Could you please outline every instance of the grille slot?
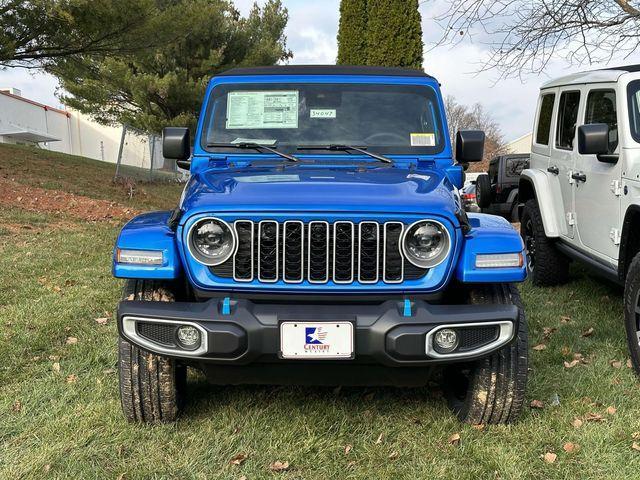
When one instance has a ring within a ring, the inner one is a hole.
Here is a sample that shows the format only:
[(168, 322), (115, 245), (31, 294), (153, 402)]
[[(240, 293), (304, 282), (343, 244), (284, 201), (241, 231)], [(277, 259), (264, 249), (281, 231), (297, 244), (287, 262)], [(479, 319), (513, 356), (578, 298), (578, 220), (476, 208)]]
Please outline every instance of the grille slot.
[(176, 326), (171, 324), (166, 324), (146, 322), (136, 322), (137, 334), (153, 342), (168, 346), (175, 346), (175, 334)]
[(462, 351), (476, 349), (488, 344), (497, 339), (499, 332), (499, 326), (494, 325), (483, 327), (460, 328), (457, 331), (460, 336), (458, 351)]
[(339, 284), (374, 284), (380, 282), (395, 284), (422, 278), (429, 271), (414, 266), (404, 258), (399, 247), (405, 225), (400, 222), (389, 222), (382, 224), (372, 221), (359, 222), (339, 221), (332, 223), (316, 220), (307, 223), (297, 220), (288, 220), (282, 223), (272, 220), (255, 222), (248, 220), (238, 220), (233, 223), (238, 244), (234, 257), (220, 265), (209, 267), (212, 273), (221, 278), (231, 278), (238, 282), (250, 282), (256, 280), (266, 283), (282, 281), (289, 283), (300, 283), (306, 280), (310, 283), (323, 284), (332, 281)]

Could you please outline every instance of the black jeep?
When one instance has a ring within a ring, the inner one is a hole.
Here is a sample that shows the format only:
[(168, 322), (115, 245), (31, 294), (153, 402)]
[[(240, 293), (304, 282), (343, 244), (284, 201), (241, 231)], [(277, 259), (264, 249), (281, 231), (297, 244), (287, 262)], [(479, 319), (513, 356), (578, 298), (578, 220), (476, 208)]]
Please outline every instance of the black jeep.
[(476, 184), (476, 201), (482, 212), (499, 215), (513, 222), (518, 222), (518, 185), (521, 172), (529, 167), (529, 154), (508, 154), (493, 158), (490, 162), (488, 174), (478, 176)]

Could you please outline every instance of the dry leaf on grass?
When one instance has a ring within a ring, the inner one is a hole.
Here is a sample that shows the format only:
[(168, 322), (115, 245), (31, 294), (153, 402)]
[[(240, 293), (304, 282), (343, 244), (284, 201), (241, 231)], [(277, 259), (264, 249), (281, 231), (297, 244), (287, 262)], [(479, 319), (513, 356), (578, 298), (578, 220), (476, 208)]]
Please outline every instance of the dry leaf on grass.
[(590, 327), (581, 334), (582, 337), (587, 337), (591, 336), (594, 332), (594, 328), (592, 327)]
[(399, 453), (396, 451), (391, 452), (388, 457), (390, 460), (394, 460), (398, 458), (399, 457)]
[(622, 367), (622, 362), (618, 360), (610, 360), (609, 363), (611, 367), (618, 369)]
[(45, 464), (42, 468), (42, 470), (46, 473), (50, 471), (51, 467), (51, 465), (49, 464)]
[(230, 459), (230, 464), (235, 465), (240, 465), (246, 460), (248, 456), (246, 453), (242, 452), (243, 453), (239, 453)]
[(571, 317), (569, 316), (561, 316), (560, 319), (561, 323), (567, 323), (571, 322)]
[(461, 437), (459, 433), (453, 433), (448, 439), (448, 443), (455, 446), (459, 445), (461, 441)]
[(531, 401), (530, 406), (531, 408), (536, 409), (542, 409), (544, 408), (544, 404), (542, 401), (535, 399)]
[(640, 432), (633, 432), (632, 435), (632, 439), (635, 440), (640, 440)]
[(544, 454), (543, 458), (546, 463), (550, 463), (550, 464), (555, 462), (557, 458), (557, 456), (555, 453), (551, 452), (548, 452)]
[(640, 453), (640, 445), (638, 443), (634, 442), (633, 441), (631, 448), (636, 451), (639, 451)]
[(67, 345), (74, 345), (78, 343), (78, 338), (76, 337), (67, 337), (66, 342)]
[(52, 369), (54, 372), (55, 373), (60, 373), (61, 369), (60, 363), (56, 362), (55, 361), (52, 365)]
[(107, 317), (103, 317), (101, 318), (97, 318), (96, 317), (95, 322), (100, 325), (105, 325), (107, 324), (109, 319)]
[(77, 375), (73, 374), (71, 374), (66, 377), (66, 383), (73, 383), (77, 382), (78, 378)]
[(344, 448), (344, 454), (347, 455), (350, 453), (353, 447), (351, 444), (347, 444)]
[(567, 369), (573, 368), (573, 367), (577, 366), (580, 362), (580, 360), (575, 359), (571, 361), (570, 362), (566, 361), (563, 362), (564, 367)]
[(22, 409), (22, 405), (20, 401), (21, 400), (15, 400), (11, 407), (11, 411), (15, 413), (20, 413)]
[(573, 453), (575, 452), (580, 448), (578, 444), (575, 444), (571, 442), (568, 442), (563, 445), (563, 450), (568, 453)]
[(627, 359), (626, 364), (627, 368), (631, 369), (633, 367), (631, 359)]
[(485, 424), (474, 424), (470, 427), (476, 430), (481, 431), (485, 429)]
[(588, 422), (601, 422), (605, 420), (604, 417), (600, 414), (589, 412), (584, 416), (584, 420)]
[(551, 335), (557, 331), (557, 328), (553, 327), (543, 327), (543, 338), (545, 339), (549, 339)]
[(269, 467), (271, 471), (276, 472), (281, 472), (286, 471), (288, 470), (290, 466), (288, 461), (283, 462), (278, 460), (272, 463), (271, 463)]
[(383, 440), (385, 434), (381, 433), (380, 434), (375, 442), (376, 445), (381, 444)]
[(575, 418), (571, 423), (574, 428), (579, 428), (584, 424), (583, 420), (579, 418)]
[(548, 347), (544, 344), (539, 344), (534, 346), (531, 348), (535, 351), (541, 351), (546, 349)]
[(606, 413), (610, 415), (612, 415), (616, 414), (617, 410), (614, 406), (610, 406), (606, 409)]

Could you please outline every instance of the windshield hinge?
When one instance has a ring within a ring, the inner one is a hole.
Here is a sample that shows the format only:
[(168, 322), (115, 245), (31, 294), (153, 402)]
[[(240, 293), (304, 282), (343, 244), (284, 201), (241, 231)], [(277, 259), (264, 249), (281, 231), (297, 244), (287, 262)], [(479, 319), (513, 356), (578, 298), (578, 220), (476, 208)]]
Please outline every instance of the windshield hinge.
[(622, 182), (619, 180), (615, 180), (611, 182), (611, 190), (615, 196), (619, 196), (618, 197), (622, 195)]

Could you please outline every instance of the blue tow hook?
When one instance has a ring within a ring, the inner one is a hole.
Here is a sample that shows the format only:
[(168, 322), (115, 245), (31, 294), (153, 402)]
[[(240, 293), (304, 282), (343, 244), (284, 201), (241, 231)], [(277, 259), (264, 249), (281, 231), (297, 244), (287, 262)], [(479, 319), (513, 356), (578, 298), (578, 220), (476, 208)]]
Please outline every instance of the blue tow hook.
[(411, 301), (408, 299), (404, 299), (403, 312), (403, 316), (406, 317), (411, 317), (412, 315), (412, 310)]
[(230, 297), (225, 297), (222, 302), (221, 311), (222, 315), (230, 315), (231, 313), (231, 302)]

